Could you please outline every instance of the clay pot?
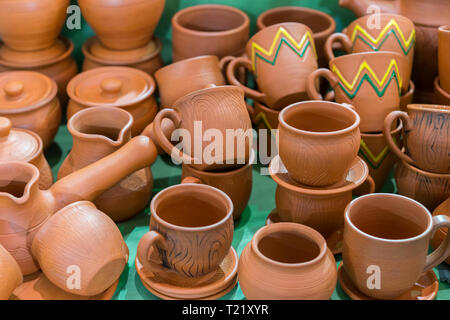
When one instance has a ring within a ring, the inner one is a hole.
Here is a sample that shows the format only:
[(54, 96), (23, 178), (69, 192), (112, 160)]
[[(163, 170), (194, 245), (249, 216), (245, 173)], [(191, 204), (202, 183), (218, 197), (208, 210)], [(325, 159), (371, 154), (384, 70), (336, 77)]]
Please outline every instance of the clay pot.
[(332, 185), (343, 180), (357, 155), (360, 144), (360, 132), (359, 127), (360, 119), (357, 113), (348, 106), (327, 102), (308, 101), (294, 104), (284, 109), (279, 116), (279, 151), (280, 157), (286, 167), (290, 177), (295, 181), (305, 185), (321, 187)]
[(10, 297), (12, 293), (23, 281), (23, 276), (19, 266), (15, 260), (5, 248), (0, 244), (0, 280), (1, 284), (0, 291), (0, 300), (6, 300)]
[(336, 286), (337, 277), (336, 262), (323, 237), (316, 231), (306, 226), (292, 223), (277, 223), (262, 228), (257, 231), (242, 253), (239, 261), (238, 276), (241, 289), (247, 300), (329, 300)]
[[(253, 140), (251, 122), (247, 110), (243, 90), (234, 86), (212, 86), (186, 95), (175, 102), (171, 109), (164, 109), (159, 112), (154, 121), (154, 130), (159, 143), (166, 153), (171, 155), (177, 162), (187, 164), (198, 170), (205, 171), (220, 171), (236, 169), (248, 163)], [(183, 139), (181, 143), (184, 150), (180, 150), (171, 143), (163, 133), (162, 122), (166, 119), (171, 120), (175, 125)], [(214, 137), (214, 143), (203, 137), (203, 133), (209, 131)]]
[(164, 63), (161, 56), (162, 44), (160, 40), (155, 37), (147, 44), (139, 48), (130, 50), (112, 50), (104, 47), (96, 37), (92, 37), (85, 42), (82, 47), (82, 51), (85, 58), (82, 67), (83, 71), (91, 70), (91, 69), (108, 66), (124, 66), (139, 69), (153, 76), (156, 71), (164, 66)]
[(395, 179), (399, 194), (400, 194), (413, 199), (421, 203), (431, 211), (433, 210), (450, 195), (450, 174), (441, 174), (431, 173), (417, 168), (401, 160), (398, 163), (395, 170)]
[(440, 85), (440, 81), (439, 77), (437, 77), (434, 82), (434, 90), (433, 103), (437, 104), (442, 105), (450, 106), (450, 93), (445, 92), (441, 87)]
[(449, 74), (450, 66), (450, 58), (449, 54), (450, 48), (450, 25), (445, 26), (440, 26), (438, 33), (438, 59), (439, 71), (440, 83), (442, 88), (445, 92), (450, 93), (450, 72)]
[(249, 37), (249, 29), (250, 21), (248, 16), (242, 11), (231, 6), (206, 4), (208, 5), (202, 5), (192, 6), (179, 11), (172, 17), (173, 62), (174, 62), (198, 56), (209, 55), (215, 55), (221, 58), (228, 56), (239, 56), (244, 53), (244, 49)]
[(116, 152), (58, 181), (48, 191), (39, 190), (38, 183), (40, 174), (35, 166), (22, 162), (0, 162), (0, 242), (14, 257), (19, 264), (24, 275), (34, 273), (39, 269), (31, 254), (31, 245), (35, 234), (44, 224), (49, 217), (62, 208), (71, 203), (83, 200), (93, 201), (104, 192), (132, 173), (150, 165), (156, 160), (156, 148), (149, 138), (141, 136), (133, 139)]
[(0, 116), (9, 118), (13, 127), (31, 130), (40, 136), (43, 142), (44, 149), (48, 147), (52, 142), (59, 128), (61, 120), (61, 110), (60, 103), (57, 97), (57, 85), (53, 80), (42, 74), (30, 71), (13, 71), (0, 73), (0, 89), (3, 93), (0, 97)]
[(393, 52), (367, 52), (363, 53), (350, 54), (336, 58), (330, 61), (330, 70), (326, 69), (320, 69), (312, 73), (308, 78), (307, 89), (309, 97), (314, 100), (322, 100), (323, 98), (316, 88), (316, 84), (320, 78), (326, 79), (330, 84), (335, 93), (336, 102), (352, 104), (355, 108), (361, 118), (360, 128), (362, 133), (377, 132), (382, 131), (384, 118), (392, 111), (399, 109), (401, 92), (403, 86), (404, 72), (402, 69), (403, 64), (399, 62), (404, 58), (400, 54)]
[(148, 74), (140, 70), (126, 67), (102, 67), (80, 73), (69, 82), (67, 89), (68, 94), (70, 98), (67, 111), (67, 119), (70, 119), (74, 114), (83, 109), (92, 107), (103, 106), (108, 106), (121, 108), (129, 112), (133, 116), (134, 122), (131, 130), (133, 137), (142, 132), (147, 125), (151, 123), (156, 115), (158, 108), (156, 100), (154, 96), (155, 88), (155, 83), (152, 77)]
[(0, 2), (0, 36), (9, 48), (20, 51), (34, 51), (44, 49), (53, 45), (63, 26), (66, 18), (66, 12), (70, 2), (69, 0), (8, 0)]
[(275, 110), (271, 109), (261, 103), (254, 101), (254, 108), (249, 107), (249, 113), (253, 123), (258, 130), (258, 153), (259, 159), (264, 163), (268, 163), (277, 153), (278, 155), (276, 140), (276, 131), (280, 122), (278, 120), (280, 111)]
[[(450, 138), (449, 134), (450, 126), (450, 106), (428, 105), (407, 105), (407, 112), (397, 111), (390, 113), (385, 120), (384, 131), (388, 144), (391, 149), (399, 158), (408, 163), (426, 171), (445, 174), (450, 174), (449, 160), (450, 154)], [(406, 154), (395, 144), (391, 136), (387, 133), (398, 120), (402, 121), (404, 126), (403, 133), (403, 138), (407, 150)]]
[[(345, 210), (345, 220), (343, 250), (343, 267), (346, 273), (358, 290), (367, 296), (377, 299), (394, 299), (412, 288), (423, 273), (434, 268), (444, 260), (450, 253), (450, 237), (447, 238), (446, 243), (432, 254), (427, 256), (430, 239), (432, 234), (441, 227), (450, 228), (450, 219), (446, 216), (439, 216), (432, 218), (430, 212), (418, 202), (402, 196), (391, 194), (372, 194), (364, 196), (352, 201)], [(379, 270), (375, 274), (380, 280), (380, 288), (372, 288), (368, 285), (373, 283), (374, 273), (373, 269)]]
[(0, 161), (21, 161), (30, 163), (37, 167), (40, 173), (39, 188), (44, 190), (49, 188), (53, 183), (53, 177), (51, 169), (43, 153), (43, 145), (42, 141), (38, 135), (28, 130), (22, 129), (12, 129), (12, 122), (7, 118), (0, 117)]
[(304, 7), (288, 6), (284, 7), (279, 7), (270, 9), (264, 12), (258, 17), (256, 22), (258, 30), (260, 30), (268, 26), (281, 23), (290, 22), (295, 22), (303, 24), (309, 27), (312, 31), (314, 40), (317, 50), (319, 65), (321, 67), (326, 67), (328, 63), (325, 57), (324, 50), (324, 46), (326, 39), (336, 30), (336, 22), (331, 16), (324, 12)]
[[(75, 114), (69, 121), (67, 127), (73, 138), (73, 147), (59, 169), (58, 180), (93, 163), (118, 150), (131, 140), (131, 129), (133, 122), (132, 115), (122, 109), (110, 107), (98, 107), (85, 109)], [(142, 211), (148, 203), (151, 197), (153, 182), (151, 170), (147, 167), (131, 174), (106, 191), (93, 202), (97, 208), (106, 214), (116, 222), (127, 220)]]
[[(234, 85), (241, 86), (244, 90), (247, 97), (262, 103), (275, 110), (280, 110), (292, 103), (307, 99), (306, 84), (308, 76), (318, 67), (315, 47), (311, 29), (300, 23), (283, 23), (264, 28), (253, 36), (246, 45), (246, 54), (251, 59), (241, 58), (236, 58), (227, 66), (227, 77), (229, 82)], [(235, 75), (238, 67), (245, 67), (254, 74), (260, 91), (248, 88), (236, 79)], [(279, 50), (285, 43), (287, 50)]]
[(150, 223), (150, 231), (143, 236), (138, 245), (137, 256), (145, 271), (158, 275), (163, 282), (168, 280), (173, 283), (187, 287), (192, 287), (208, 281), (215, 275), (220, 265), (230, 250), (233, 236), (233, 205), (231, 199), (223, 192), (213, 187), (205, 185), (192, 183), (185, 183), (167, 188), (156, 195), (150, 205), (151, 214)]
[[(432, 240), (432, 246), (434, 249), (438, 248), (441, 243), (446, 239), (448, 232), (449, 231), (444, 228), (442, 228), (437, 231)], [(450, 197), (449, 197), (434, 210), (433, 215), (433, 216), (444, 215), (449, 216), (450, 218)], [(450, 265), (450, 255), (445, 261), (446, 263)]]
[(129, 50), (141, 47), (147, 44), (151, 39), (159, 21), (165, 6), (165, 0), (149, 0), (145, 1), (137, 0), (79, 0), (78, 3), (81, 9), (83, 16), (95, 32), (105, 47), (115, 50)]

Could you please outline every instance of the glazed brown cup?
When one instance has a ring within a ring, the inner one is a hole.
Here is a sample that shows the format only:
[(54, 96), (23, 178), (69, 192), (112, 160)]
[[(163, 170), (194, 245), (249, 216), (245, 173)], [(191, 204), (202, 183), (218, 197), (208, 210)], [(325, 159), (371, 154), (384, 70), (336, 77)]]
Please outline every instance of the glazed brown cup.
[(330, 102), (309, 101), (294, 104), (284, 109), (279, 116), (278, 138), (279, 144), (279, 155), (292, 179), (302, 184), (316, 187), (328, 186), (343, 180), (357, 155), (360, 143), (359, 116), (351, 107)]
[[(445, 260), (450, 253), (450, 234), (442, 245), (431, 254), (427, 256), (431, 236), (440, 228), (450, 228), (450, 218), (444, 215), (432, 217), (430, 212), (421, 204), (409, 198), (393, 194), (371, 194), (353, 200), (346, 208), (343, 247), (342, 253), (344, 269), (353, 283), (363, 294), (376, 299), (394, 299), (412, 288), (422, 273), (432, 269)], [(369, 286), (370, 280), (374, 275), (380, 277), (380, 286)], [(369, 270), (378, 270), (378, 273), (374, 274)]]
[(170, 187), (157, 194), (153, 199), (150, 205), (151, 214), (150, 223), (150, 231), (143, 236), (138, 245), (137, 256), (145, 271), (155, 274), (162, 278), (184, 286), (195, 286), (211, 279), (216, 273), (220, 265), (230, 250), (233, 236), (233, 204), (231, 200), (223, 191), (207, 185), (192, 183), (187, 183), (190, 179), (179, 185)]
[[(430, 105), (416, 105), (412, 104), (407, 106), (407, 112), (397, 111), (391, 112), (386, 118), (384, 124), (384, 132), (390, 149), (402, 160), (421, 169), (435, 173), (450, 174), (450, 138), (449, 134), (450, 126), (450, 106)], [(394, 142), (390, 133), (392, 126), (399, 120), (403, 121), (403, 137), (406, 147), (407, 153), (403, 153), (399, 147)]]
[(449, 94), (450, 94), (450, 25), (445, 26), (440, 26), (438, 33), (438, 60), (439, 70), (440, 84), (443, 90)]

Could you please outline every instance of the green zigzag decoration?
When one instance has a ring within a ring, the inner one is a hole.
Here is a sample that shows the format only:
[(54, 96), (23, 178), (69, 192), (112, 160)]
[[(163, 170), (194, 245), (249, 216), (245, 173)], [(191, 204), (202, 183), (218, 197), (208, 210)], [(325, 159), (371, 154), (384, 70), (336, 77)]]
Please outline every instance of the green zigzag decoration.
[[(357, 39), (359, 39), (368, 45), (371, 49), (378, 52), (383, 45), (385, 41), (389, 38), (390, 34), (394, 34), (405, 56), (408, 55), (412, 48), (414, 48), (416, 40), (414, 39), (408, 49), (406, 51), (402, 44), (395, 30), (390, 30), (386, 35), (377, 48), (376, 46), (375, 46), (369, 43), (366, 39), (362, 37), (358, 33)], [(356, 41), (354, 41), (352, 48), (352, 52), (355, 45), (356, 45)]]
[(401, 90), (398, 78), (396, 74), (395, 70), (393, 70), (389, 80), (382, 90), (380, 91), (367, 73), (363, 76), (354, 93), (353, 94), (347, 91), (345, 87), (340, 83), (338, 83), (341, 88), (351, 100), (352, 99), (354, 98), (358, 92), (364, 81), (365, 80), (367, 80), (371, 85), (376, 92), (379, 97), (382, 97), (389, 86), (392, 80), (395, 78), (397, 85), (399, 89), (399, 96), (401, 96)]

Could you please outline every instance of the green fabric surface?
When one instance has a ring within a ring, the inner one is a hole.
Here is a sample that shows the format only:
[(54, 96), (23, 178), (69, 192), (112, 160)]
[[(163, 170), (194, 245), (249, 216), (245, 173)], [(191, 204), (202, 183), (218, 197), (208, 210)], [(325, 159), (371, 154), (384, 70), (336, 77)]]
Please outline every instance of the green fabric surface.
[[(166, 0), (166, 8), (157, 30), (156, 34), (164, 43), (163, 58), (167, 65), (171, 60), (171, 47), (170, 42), (171, 36), (170, 19), (175, 12), (183, 8), (197, 4), (218, 3), (237, 7), (245, 11), (251, 17), (251, 32), (255, 32), (255, 22), (258, 15), (271, 7), (291, 5), (308, 7), (322, 10), (333, 16), (337, 23), (337, 29), (340, 30), (355, 18), (351, 11), (338, 7), (338, 0), (229, 0), (219, 1), (197, 0)], [(247, 207), (240, 220), (236, 223), (233, 244), (239, 255), (257, 230), (264, 226), (266, 217), (275, 206), (275, 195), (276, 183), (268, 176), (260, 176), (260, 166), (255, 166), (253, 170), (253, 189), (251, 198)], [(118, 288), (113, 299), (159, 299), (146, 290), (136, 273), (134, 261), (138, 242), (148, 229), (150, 216), (148, 208), (130, 221), (118, 224), (130, 251), (130, 258), (127, 266), (121, 277)], [(168, 186), (180, 183), (181, 177), (181, 168), (171, 164), (169, 157), (159, 157), (157, 161), (152, 167), (154, 179), (154, 194)], [(59, 167), (71, 148), (72, 139), (65, 126), (61, 126), (55, 142), (46, 153), (47, 158), (53, 169), (55, 176)], [(94, 34), (91, 28), (83, 21), (81, 30), (64, 30), (64, 35), (73, 40), (76, 49), (74, 55), (80, 65), (83, 59), (80, 49), (84, 41)], [(450, 285), (441, 282), (437, 299), (450, 299)], [(221, 299), (243, 300), (244, 298), (238, 284), (231, 292)], [(332, 298), (334, 300), (349, 299), (338, 284)], [(395, 188), (392, 178), (384, 188), (383, 192), (395, 192)], [(337, 262), (339, 265), (341, 257), (337, 255)], [(76, 0), (71, 2), (76, 5)]]

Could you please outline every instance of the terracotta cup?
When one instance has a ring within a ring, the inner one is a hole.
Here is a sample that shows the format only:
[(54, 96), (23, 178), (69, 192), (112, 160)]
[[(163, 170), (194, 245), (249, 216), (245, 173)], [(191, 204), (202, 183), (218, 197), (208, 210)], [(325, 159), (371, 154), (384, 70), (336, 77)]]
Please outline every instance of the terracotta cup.
[[(299, 23), (282, 23), (265, 28), (254, 35), (247, 44), (246, 53), (249, 58), (237, 58), (230, 62), (227, 68), (227, 77), (230, 84), (241, 86), (244, 90), (247, 97), (264, 104), (273, 109), (280, 110), (292, 103), (307, 99), (306, 84), (309, 75), (318, 68), (316, 51), (311, 28)], [(244, 67), (254, 73), (260, 91), (249, 88), (242, 84), (235, 76), (239, 67)]]
[(434, 90), (433, 103), (441, 105), (450, 105), (450, 93), (444, 91), (440, 85), (440, 81), (439, 77), (437, 77), (434, 82)]
[(445, 26), (440, 26), (438, 33), (438, 58), (439, 70), (440, 84), (443, 90), (449, 94), (450, 94), (450, 71), (449, 73), (450, 67), (450, 25)]
[(336, 102), (341, 103), (348, 103), (353, 105), (361, 118), (360, 130), (365, 133), (382, 131), (384, 118), (392, 111), (399, 109), (400, 103), (401, 89), (403, 85), (403, 74), (400, 61), (404, 59), (400, 54), (393, 52), (367, 52), (346, 55), (334, 59), (330, 61), (330, 70), (326, 69), (320, 69), (312, 73), (309, 77), (307, 85), (307, 89), (309, 97), (314, 100), (323, 100), (322, 95), (318, 91), (316, 85), (317, 81), (321, 78), (325, 78), (330, 84), (335, 93)]
[(0, 284), (1, 282), (0, 291), (0, 300), (8, 300), (12, 293), (23, 281), (23, 276), (20, 268), (16, 261), (6, 249), (0, 244)]
[[(436, 249), (446, 239), (448, 232), (445, 228), (441, 228), (441, 229), (437, 231), (432, 240), (432, 247)], [(449, 197), (435, 209), (433, 213), (433, 216), (442, 215), (446, 215), (450, 217), (450, 197)], [(445, 261), (449, 266), (450, 264), (450, 255)]]
[[(91, 202), (81, 201), (67, 206), (51, 216), (37, 233), (33, 241), (31, 249), (33, 256), (38, 262), (46, 277), (55, 285), (67, 292), (83, 296), (93, 296), (103, 292), (116, 282), (127, 264), (129, 253), (128, 248), (116, 224), (107, 216), (96, 208)], [(71, 276), (79, 275), (78, 280), (71, 280)]]
[[(423, 272), (430, 270), (442, 262), (450, 253), (450, 235), (437, 250), (427, 256), (431, 236), (441, 227), (450, 228), (450, 218), (444, 215), (432, 217), (430, 212), (421, 204), (409, 198), (393, 194), (373, 194), (364, 196), (352, 201), (346, 208), (343, 247), (342, 257), (345, 271), (353, 283), (363, 294), (376, 299), (394, 299), (412, 288)], [(374, 275), (370, 270), (379, 270), (375, 275), (380, 278), (380, 286), (369, 286)]]
[(407, 92), (403, 93), (402, 94), (400, 98), (400, 110), (405, 111), (406, 111), (407, 105), (412, 104), (413, 102), (415, 90), (415, 85), (413, 81), (411, 79), (409, 87)]
[(158, 275), (162, 279), (170, 279), (171, 283), (176, 283), (183, 286), (194, 286), (210, 280), (216, 273), (220, 265), (230, 250), (233, 236), (233, 205), (231, 199), (222, 191), (213, 187), (201, 184), (188, 183), (191, 179), (182, 184), (167, 188), (156, 195), (150, 205), (151, 214), (150, 223), (150, 231), (143, 236), (138, 245), (137, 256), (145, 271)]
[(279, 154), (290, 176), (294, 181), (311, 186), (328, 186), (343, 180), (357, 155), (360, 143), (359, 116), (351, 107), (330, 102), (308, 101), (294, 104), (284, 109), (279, 116)]
[(280, 111), (272, 109), (258, 102), (254, 102), (254, 108), (249, 107), (249, 113), (253, 123), (258, 130), (258, 155), (261, 160), (265, 158), (265, 161), (268, 161), (278, 154), (276, 140), (276, 131), (280, 122), (278, 120)]
[[(435, 173), (450, 174), (450, 138), (449, 134), (450, 126), (450, 106), (430, 105), (413, 105), (407, 105), (407, 112), (397, 111), (392, 112), (386, 117), (384, 125), (384, 131), (389, 146), (394, 153), (401, 159), (423, 170)], [(403, 122), (403, 136), (407, 152), (404, 154), (398, 146), (393, 140), (391, 135), (387, 133), (399, 119)]]

